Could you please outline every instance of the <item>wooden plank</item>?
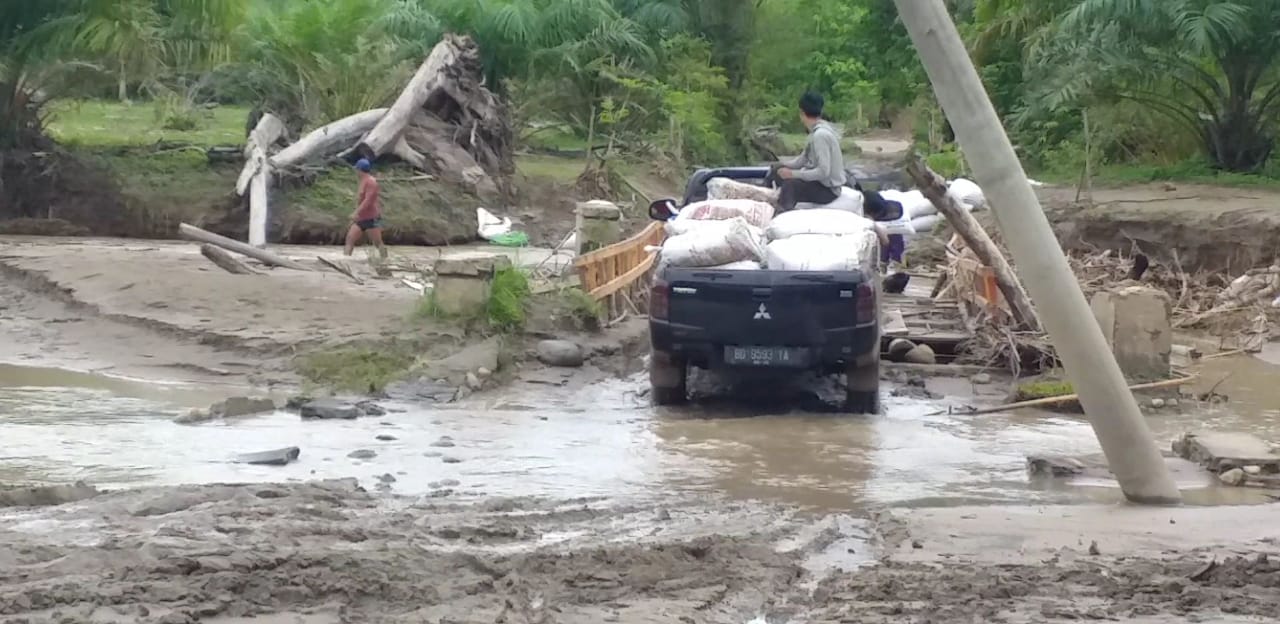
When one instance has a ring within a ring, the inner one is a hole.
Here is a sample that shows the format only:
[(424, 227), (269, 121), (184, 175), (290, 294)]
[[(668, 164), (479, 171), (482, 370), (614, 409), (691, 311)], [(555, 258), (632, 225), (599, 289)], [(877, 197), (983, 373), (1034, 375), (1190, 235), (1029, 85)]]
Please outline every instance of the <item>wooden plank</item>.
[(598, 300), (600, 300), (625, 288), (633, 283), (647, 272), (652, 266), (656, 260), (657, 254), (650, 254), (647, 259), (624, 274), (616, 278), (595, 290), (589, 292), (590, 296)]

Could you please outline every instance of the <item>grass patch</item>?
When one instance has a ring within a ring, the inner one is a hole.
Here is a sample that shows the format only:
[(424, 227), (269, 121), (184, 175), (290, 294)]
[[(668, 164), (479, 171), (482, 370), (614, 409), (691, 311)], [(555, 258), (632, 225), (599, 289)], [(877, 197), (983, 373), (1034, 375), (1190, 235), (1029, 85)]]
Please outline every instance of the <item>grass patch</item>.
[(1023, 401), (1057, 397), (1074, 394), (1075, 390), (1070, 382), (1058, 379), (1039, 379), (1027, 382), (1018, 385), (1015, 401)]
[(521, 270), (514, 268), (505, 268), (496, 272), (493, 279), (490, 296), (485, 309), (486, 320), (491, 327), (505, 332), (518, 331), (524, 327), (526, 319), (526, 307), (531, 291), (527, 275)]
[(220, 106), (208, 109), (199, 109), (184, 123), (184, 129), (165, 128), (166, 122), (159, 113), (160, 109), (153, 103), (128, 104), (95, 100), (59, 101), (52, 105), (48, 131), (51, 137), (64, 145), (90, 147), (121, 147), (151, 145), (161, 141), (206, 146), (243, 144), (245, 136), (244, 128), (249, 112), (248, 108), (236, 106)]
[[(1176, 182), (1231, 187), (1280, 188), (1280, 161), (1273, 161), (1262, 174), (1245, 174), (1216, 171), (1203, 161), (1194, 160), (1173, 164), (1137, 164), (1103, 165), (1094, 170), (1094, 186), (1120, 186), (1161, 182)], [(1046, 182), (1074, 186), (1080, 182), (1080, 172), (1038, 171)]]
[(295, 362), (297, 370), (308, 383), (340, 391), (359, 393), (374, 393), (382, 391), (387, 385), (401, 378), (409, 371), (415, 360), (415, 354), (408, 347), (390, 345), (383, 347), (349, 347), (331, 350), (319, 351), (301, 356)]
[(516, 167), (518, 174), (527, 178), (534, 178), (546, 180), (560, 184), (573, 185), (586, 167), (586, 159), (567, 158), (550, 155), (533, 155), (523, 155), (516, 160)]

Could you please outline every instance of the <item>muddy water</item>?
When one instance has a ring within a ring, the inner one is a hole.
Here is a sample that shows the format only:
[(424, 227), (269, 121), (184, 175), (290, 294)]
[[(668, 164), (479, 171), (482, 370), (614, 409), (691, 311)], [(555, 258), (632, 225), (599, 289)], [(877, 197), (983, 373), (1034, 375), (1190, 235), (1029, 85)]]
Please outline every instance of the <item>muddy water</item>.
[[(929, 389), (945, 399), (887, 396), (885, 414), (871, 419), (800, 410), (791, 403), (713, 401), (683, 409), (653, 409), (642, 395), (642, 379), (610, 379), (571, 390), (525, 385), (467, 404), (435, 409), (389, 403), (389, 415), (352, 421), (303, 422), (286, 412), (194, 426), (170, 422), (189, 407), (217, 399), (206, 389), (0, 365), (0, 483), (85, 481), (104, 487), (161, 484), (297, 480), (355, 476), (368, 488), (386, 482), (392, 491), (411, 495), (452, 490), (451, 497), (488, 496), (604, 497), (627, 500), (717, 498), (774, 502), (827, 511), (860, 510), (887, 505), (1020, 504), (1120, 500), (1104, 469), (1066, 483), (1029, 482), (1023, 465), (1027, 453), (1098, 456), (1098, 445), (1083, 417), (1033, 412), (976, 416), (946, 414), (946, 407), (999, 401), (1005, 389), (946, 378), (928, 379)], [(1219, 389), (1233, 401), (1210, 410), (1154, 412), (1148, 419), (1159, 440), (1168, 440), (1190, 429), (1246, 430), (1273, 439), (1280, 431), (1280, 405), (1273, 380), (1278, 367), (1249, 357), (1218, 360), (1202, 374), (1206, 384), (1232, 373)], [(1198, 469), (1173, 461), (1177, 478), (1193, 504), (1261, 502), (1255, 492), (1219, 487)], [(238, 453), (300, 446), (301, 460), (287, 467), (249, 466), (232, 461)], [(357, 449), (374, 451), (372, 460), (348, 457)]]

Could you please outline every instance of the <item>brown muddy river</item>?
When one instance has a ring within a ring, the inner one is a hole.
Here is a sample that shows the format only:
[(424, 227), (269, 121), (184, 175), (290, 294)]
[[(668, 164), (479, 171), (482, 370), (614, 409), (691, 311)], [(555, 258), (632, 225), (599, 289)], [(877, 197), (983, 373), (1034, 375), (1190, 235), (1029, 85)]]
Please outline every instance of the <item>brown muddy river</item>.
[[(230, 390), (159, 384), (81, 373), (0, 365), (0, 483), (56, 483), (84, 481), (103, 488), (191, 483), (282, 481), (354, 476), (370, 489), (384, 479), (392, 492), (415, 495), (451, 489), (455, 498), (486, 496), (599, 497), (635, 502), (705, 497), (788, 504), (823, 511), (852, 511), (889, 505), (1024, 504), (1120, 500), (1119, 492), (1104, 474), (1048, 484), (1028, 479), (1024, 466), (1026, 454), (1100, 455), (1092, 431), (1082, 416), (1030, 411), (978, 416), (945, 414), (946, 407), (1001, 400), (1002, 386), (975, 387), (966, 379), (931, 378), (928, 389), (944, 397), (935, 401), (886, 395), (884, 414), (872, 418), (808, 412), (783, 404), (773, 406), (723, 399), (679, 410), (649, 407), (642, 378), (612, 379), (573, 390), (521, 385), (465, 403), (436, 408), (386, 402), (387, 416), (349, 421), (300, 421), (297, 415), (284, 412), (192, 426), (171, 423), (174, 417), (228, 395)], [(1277, 366), (1246, 356), (1216, 361), (1202, 373), (1201, 386), (1231, 375), (1219, 388), (1233, 399), (1226, 405), (1154, 412), (1147, 418), (1162, 447), (1186, 430), (1249, 431), (1273, 440), (1280, 431), (1280, 399), (1274, 382)], [(1199, 504), (1266, 502), (1256, 492), (1222, 487), (1196, 468), (1170, 459), (1189, 502)], [(300, 446), (300, 460), (284, 468), (232, 463), (238, 453)], [(374, 451), (369, 460), (349, 457), (355, 451)]]

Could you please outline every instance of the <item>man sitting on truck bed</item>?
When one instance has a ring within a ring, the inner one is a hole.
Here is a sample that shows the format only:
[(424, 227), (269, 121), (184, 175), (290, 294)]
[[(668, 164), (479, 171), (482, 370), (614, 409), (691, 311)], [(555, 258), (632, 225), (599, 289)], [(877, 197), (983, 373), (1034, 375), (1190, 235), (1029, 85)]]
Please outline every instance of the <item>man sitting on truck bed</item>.
[(776, 164), (772, 167), (766, 183), (780, 188), (779, 213), (794, 209), (797, 203), (828, 204), (840, 197), (841, 191), (847, 180), (845, 172), (839, 133), (833, 125), (821, 118), (825, 101), (822, 96), (813, 92), (805, 92), (799, 100), (800, 118), (810, 135), (801, 155), (793, 161)]

